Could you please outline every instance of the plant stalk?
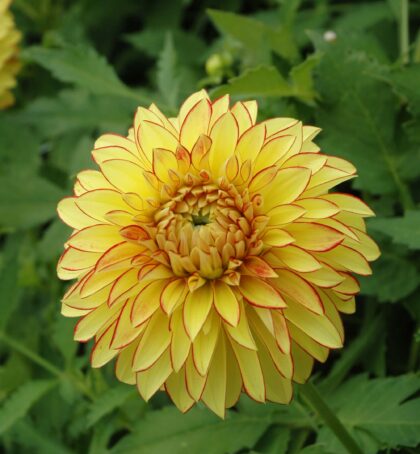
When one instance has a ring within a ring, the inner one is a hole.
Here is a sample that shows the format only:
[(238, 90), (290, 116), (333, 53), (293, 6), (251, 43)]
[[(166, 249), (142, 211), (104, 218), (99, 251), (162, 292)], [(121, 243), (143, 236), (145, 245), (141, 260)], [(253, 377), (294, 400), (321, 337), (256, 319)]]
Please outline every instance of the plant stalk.
[(47, 371), (61, 380), (69, 380), (78, 389), (90, 399), (93, 400), (94, 398), (93, 394), (86, 384), (73, 375), (60, 369), (31, 350), (2, 331), (0, 329), (0, 339), (11, 348), (24, 356)]
[(362, 450), (351, 435), (324, 400), (316, 388), (312, 383), (309, 382), (299, 388), (300, 394), (309, 406), (322, 418), (325, 423), (335, 435), (349, 454), (363, 454)]
[(400, 21), (399, 25), (400, 37), (400, 51), (401, 61), (403, 65), (408, 64), (409, 62), (409, 0), (400, 0)]

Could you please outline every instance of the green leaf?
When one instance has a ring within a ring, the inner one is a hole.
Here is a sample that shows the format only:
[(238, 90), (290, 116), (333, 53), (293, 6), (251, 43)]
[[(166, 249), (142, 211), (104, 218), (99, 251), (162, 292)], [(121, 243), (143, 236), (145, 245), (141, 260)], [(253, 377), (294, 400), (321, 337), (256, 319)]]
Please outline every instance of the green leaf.
[(334, 390), (343, 380), (355, 365), (359, 363), (363, 358), (368, 349), (372, 347), (373, 344), (380, 334), (384, 329), (383, 317), (379, 316), (372, 321), (369, 321), (368, 326), (362, 327), (360, 334), (348, 345), (341, 352), (340, 356), (333, 366), (327, 377), (321, 382), (320, 389), (321, 391), (330, 392)]
[(27, 228), (35, 226), (47, 221), (55, 216), (55, 210), (57, 202), (63, 197), (62, 191), (50, 183), (46, 180), (34, 175), (26, 178), (9, 175), (10, 176), (0, 177), (0, 187), (5, 189), (0, 192), (0, 226), (11, 228)]
[(22, 290), (18, 284), (19, 282), (19, 272), (18, 259), (20, 247), (20, 240), (19, 235), (8, 236), (4, 249), (2, 264), (0, 268), (0, 330), (4, 330), (11, 315), (15, 309), (22, 295)]
[(133, 391), (132, 387), (124, 385), (120, 385), (108, 390), (100, 397), (93, 402), (87, 415), (87, 423), (88, 427), (91, 427), (97, 423), (100, 419), (114, 410), (123, 404), (129, 397), (137, 394), (135, 390)]
[(240, 76), (230, 79), (228, 85), (223, 85), (215, 89), (212, 93), (213, 97), (218, 97), (227, 93), (244, 97), (255, 96), (276, 97), (293, 96), (293, 90), (288, 83), (274, 66), (259, 66), (258, 67), (246, 70)]
[(172, 36), (169, 32), (166, 36), (165, 42), (157, 64), (157, 82), (158, 88), (164, 100), (170, 108), (175, 109), (178, 103), (179, 89), (180, 84), (178, 71), (177, 70), (177, 54), (174, 45)]
[(174, 407), (167, 407), (163, 409), (148, 413), (144, 419), (134, 426), (132, 434), (125, 437), (111, 450), (112, 454), (120, 453), (127, 454), (159, 454), (163, 453), (180, 454), (187, 452), (191, 454), (230, 454), (244, 448), (253, 446), (271, 422), (271, 414), (267, 412), (262, 416), (245, 415), (233, 412), (228, 412), (226, 419), (222, 420), (205, 409), (194, 408), (184, 415), (180, 415), (179, 410)]
[(46, 380), (34, 380), (24, 384), (15, 391), (4, 403), (0, 409), (0, 434), (2, 434), (12, 427), (18, 420), (25, 416), (33, 405), (57, 383), (56, 381)]
[(375, 230), (385, 234), (391, 237), (395, 243), (405, 245), (412, 249), (420, 250), (420, 210), (414, 211), (407, 211), (404, 215), (404, 217), (386, 218), (374, 218), (369, 221), (369, 227), (373, 230)]
[[(186, 64), (195, 65), (204, 62), (207, 50), (205, 43), (199, 36), (186, 32), (181, 29), (175, 29), (170, 32), (173, 39), (173, 45), (176, 50), (177, 56), (180, 62)], [(132, 44), (136, 49), (140, 50), (152, 58), (159, 58), (164, 47), (167, 36), (164, 29), (159, 29), (155, 28), (144, 29), (140, 32), (127, 35), (126, 40)]]
[(40, 141), (33, 131), (30, 127), (23, 128), (19, 121), (18, 117), (7, 117), (4, 115), (0, 115), (0, 176), (6, 175), (11, 173), (15, 174), (27, 174), (36, 170), (40, 164)]
[(148, 103), (150, 99), (143, 99), (143, 96), (135, 92), (126, 86), (118, 77), (112, 66), (108, 63), (104, 57), (98, 54), (94, 48), (86, 45), (66, 45), (60, 48), (48, 48), (37, 46), (33, 46), (28, 48), (22, 53), (22, 57), (27, 60), (35, 62), (47, 69), (60, 81), (74, 84), (93, 93), (126, 97), (142, 102)]
[(227, 93), (241, 97), (295, 97), (307, 103), (312, 104), (317, 95), (314, 88), (313, 77), (313, 71), (319, 60), (319, 56), (313, 55), (300, 64), (292, 68), (290, 75), (290, 81), (287, 81), (274, 66), (260, 66), (246, 70), (240, 75), (229, 80), (227, 84), (219, 87), (212, 91), (212, 96), (217, 97)]
[(295, 61), (298, 56), (298, 51), (290, 30), (283, 28), (275, 28), (270, 26), (250, 17), (245, 16), (223, 11), (209, 9), (207, 13), (220, 32), (240, 42), (251, 54), (251, 60), (253, 64), (264, 63), (269, 63), (271, 59), (269, 53), (270, 49), (274, 51), (282, 57), (290, 61)]
[(368, 71), (372, 64), (372, 57), (361, 51), (351, 48), (351, 41), (347, 44), (344, 38), (327, 47), (318, 67), (317, 76), (317, 87), (324, 102), (320, 109), (317, 109), (318, 123), (324, 130), (320, 140), (324, 152), (344, 157), (352, 162), (358, 170), (359, 176), (355, 183), (355, 187), (363, 189), (375, 194), (387, 194), (402, 190), (402, 176), (398, 174), (394, 133), (397, 104), (397, 100), (386, 84), (369, 75)]
[[(355, 376), (333, 394), (327, 397), (332, 407), (341, 421), (359, 442), (365, 454), (375, 453), (381, 448), (395, 448), (399, 446), (413, 447), (420, 443), (420, 398), (407, 400), (420, 389), (420, 377), (413, 375), (404, 375), (396, 377), (381, 378), (369, 380), (367, 375)], [(343, 452), (343, 448), (326, 426), (321, 431), (317, 441), (326, 444), (327, 448), (338, 454)]]
[(29, 449), (29, 452), (37, 452), (40, 454), (71, 454), (72, 452), (63, 445), (50, 434), (43, 433), (35, 426), (24, 420), (19, 422), (13, 427), (14, 437), (18, 444)]
[(362, 294), (376, 297), (381, 302), (389, 302), (393, 303), (411, 294), (418, 287), (418, 273), (415, 265), (410, 261), (398, 255), (394, 252), (383, 251), (380, 259), (372, 264), (372, 268), (373, 272), (372, 276), (359, 278), (361, 285), (361, 290)]
[(44, 98), (40, 97), (31, 103), (27, 104), (24, 110), (18, 114), (19, 121), (25, 125), (35, 126), (41, 136), (52, 138), (75, 131), (88, 130), (99, 128), (103, 131), (113, 131), (117, 133), (126, 133), (127, 127), (131, 121), (136, 104), (131, 100), (115, 96), (93, 95), (85, 91), (77, 90), (63, 90), (54, 98)]

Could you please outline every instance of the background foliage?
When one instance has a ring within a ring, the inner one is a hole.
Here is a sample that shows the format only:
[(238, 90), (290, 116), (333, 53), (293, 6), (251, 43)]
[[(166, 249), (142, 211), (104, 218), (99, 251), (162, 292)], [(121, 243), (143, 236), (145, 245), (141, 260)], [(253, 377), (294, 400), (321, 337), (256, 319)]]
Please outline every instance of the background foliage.
[(25, 37), (21, 54), (26, 64), (20, 74), (16, 108), (0, 114), (0, 450), (9, 453), (138, 453), (143, 454), (180, 453), (341, 454), (343, 446), (299, 395), (290, 406), (256, 404), (244, 398), (223, 422), (200, 406), (182, 417), (162, 393), (146, 405), (133, 388), (116, 382), (112, 367), (93, 371), (89, 366), (89, 344), (79, 346), (71, 340), (75, 320), (61, 318), (59, 301), (64, 287), (55, 277), (55, 264), (69, 230), (56, 219), (55, 208), (58, 199), (70, 193), (75, 172), (93, 166), (89, 152), (96, 136), (106, 131), (126, 133), (137, 105), (155, 102), (171, 115), (182, 99), (197, 88), (207, 87), (215, 97), (228, 92), (235, 98), (257, 97), (261, 106), (260, 116), (295, 116), (324, 128), (319, 141), (325, 152), (346, 157), (358, 167), (360, 178), (342, 188), (362, 196), (375, 210), (378, 217), (369, 221), (369, 229), (384, 251), (370, 278), (363, 280), (357, 313), (345, 320), (347, 335), (345, 350), (333, 353), (325, 365), (317, 365), (314, 379), (324, 398), (366, 452), (420, 452), (420, 411), (418, 362), (420, 310), (419, 266), (420, 232), (419, 186), (420, 162), (420, 2), (410, 2), (410, 47), (407, 53), (404, 8), (406, 0), (359, 2), (291, 0), (153, 0), (53, 0), (15, 0), (13, 10)]

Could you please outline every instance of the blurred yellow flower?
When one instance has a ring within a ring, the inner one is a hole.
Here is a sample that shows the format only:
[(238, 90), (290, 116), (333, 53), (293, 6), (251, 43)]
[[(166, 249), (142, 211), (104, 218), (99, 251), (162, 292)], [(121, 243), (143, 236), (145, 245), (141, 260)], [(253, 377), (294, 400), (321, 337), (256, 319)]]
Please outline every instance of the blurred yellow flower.
[(10, 90), (16, 85), (15, 77), (20, 67), (20, 65), (17, 59), (18, 44), (21, 38), (21, 34), (15, 27), (14, 19), (9, 11), (11, 0), (0, 0), (0, 110), (8, 107), (14, 103), (14, 98)]
[(353, 313), (359, 285), (353, 274), (367, 275), (371, 273), (369, 262), (379, 257), (379, 249), (366, 233), (364, 217), (374, 215), (363, 202), (351, 195), (327, 192), (334, 186), (355, 177), (356, 168), (342, 159), (321, 154), (312, 140), (320, 130), (290, 118), (276, 118), (256, 123), (257, 105), (256, 101), (238, 102), (230, 109), (228, 95), (211, 102), (204, 89), (189, 97), (180, 108), (178, 117), (167, 119), (155, 105), (138, 109), (128, 137), (106, 134), (96, 141), (93, 156), (100, 170), (85, 170), (78, 174), (74, 195), (61, 201), (57, 209), (62, 220), (74, 229), (58, 265), (60, 279), (78, 279), (63, 297), (62, 314), (72, 317), (82, 317), (75, 328), (75, 339), (82, 342), (95, 338), (91, 359), (92, 367), (100, 367), (117, 356), (116, 375), (123, 382), (135, 384), (146, 401), (159, 389), (165, 389), (181, 411), (186, 411), (196, 402), (201, 401), (223, 418), (226, 408), (234, 406), (242, 390), (255, 400), (288, 403), (293, 396), (292, 382), (304, 383), (310, 375), (314, 360), (325, 361), (330, 350), (343, 347), (344, 333), (339, 312)]

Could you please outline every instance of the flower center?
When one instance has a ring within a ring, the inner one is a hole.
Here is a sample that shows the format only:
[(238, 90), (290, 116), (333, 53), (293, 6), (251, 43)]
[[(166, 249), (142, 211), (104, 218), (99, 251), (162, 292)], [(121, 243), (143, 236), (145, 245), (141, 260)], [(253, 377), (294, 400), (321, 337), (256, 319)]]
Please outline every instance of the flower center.
[(202, 181), (180, 187), (172, 197), (161, 205), (154, 215), (155, 227), (154, 242), (161, 255), (167, 257), (168, 264), (176, 275), (198, 279), (215, 279), (222, 278), (232, 283), (240, 280), (237, 270), (248, 255), (258, 255), (264, 246), (259, 236), (267, 221), (265, 216), (259, 215), (259, 200), (251, 200), (247, 190), (239, 191), (234, 185), (222, 181), (217, 184)]

